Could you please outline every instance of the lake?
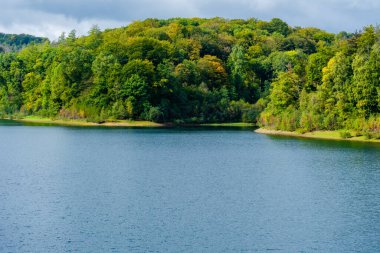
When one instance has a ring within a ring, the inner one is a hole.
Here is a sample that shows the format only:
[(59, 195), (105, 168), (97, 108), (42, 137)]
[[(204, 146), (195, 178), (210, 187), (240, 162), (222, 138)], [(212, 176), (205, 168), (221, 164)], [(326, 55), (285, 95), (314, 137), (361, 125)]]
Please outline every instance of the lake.
[(4, 120), (0, 124), (0, 252), (380, 252), (380, 145), (376, 144), (339, 141), (326, 141), (267, 136), (254, 133), (251, 129), (223, 128), (171, 128), (167, 129), (99, 128), (44, 126), (28, 126)]

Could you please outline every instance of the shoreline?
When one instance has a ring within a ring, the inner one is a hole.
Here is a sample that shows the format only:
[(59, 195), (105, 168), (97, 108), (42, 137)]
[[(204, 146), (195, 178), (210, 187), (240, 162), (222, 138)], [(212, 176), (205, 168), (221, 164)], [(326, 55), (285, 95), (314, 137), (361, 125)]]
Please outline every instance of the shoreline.
[(343, 138), (340, 136), (340, 132), (339, 130), (333, 131), (318, 131), (308, 132), (303, 134), (295, 132), (286, 131), (278, 130), (274, 130), (262, 128), (259, 128), (255, 130), (256, 133), (275, 136), (279, 136), (294, 137), (299, 138), (314, 139), (325, 140), (346, 141), (361, 142), (376, 143), (380, 143), (380, 139), (367, 139), (363, 136), (360, 136), (348, 138)]
[(31, 118), (13, 119), (8, 119), (17, 122), (23, 123), (40, 124), (68, 126), (89, 127), (163, 127), (167, 125), (146, 121), (138, 121), (120, 120), (113, 122), (106, 122), (102, 123), (88, 122), (84, 120), (56, 119), (43, 118), (29, 117)]
[(8, 120), (21, 123), (32, 124), (53, 125), (62, 126), (85, 127), (152, 127), (156, 128), (173, 127), (221, 127), (248, 127), (252, 128), (256, 126), (250, 123), (244, 123), (240, 122), (234, 123), (215, 123), (193, 124), (177, 124), (169, 122), (165, 123), (157, 123), (149, 121), (120, 120), (112, 121), (101, 123), (89, 122), (85, 120), (59, 119), (42, 118), (34, 116), (30, 116), (28, 117), (19, 119), (1, 118), (4, 120)]

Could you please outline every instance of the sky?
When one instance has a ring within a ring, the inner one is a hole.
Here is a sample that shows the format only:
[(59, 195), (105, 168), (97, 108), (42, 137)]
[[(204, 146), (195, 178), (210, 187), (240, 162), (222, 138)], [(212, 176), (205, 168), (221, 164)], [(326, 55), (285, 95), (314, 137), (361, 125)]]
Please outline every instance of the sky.
[(119, 27), (128, 25), (132, 21), (150, 18), (193, 17), (202, 17), (209, 18), (213, 17), (236, 18), (257, 18), (263, 20), (269, 20), (275, 17), (283, 19), (290, 25), (306, 27), (311, 26), (320, 28), (330, 32), (338, 32), (343, 31), (354, 32), (361, 29), (365, 26), (371, 24), (375, 25), (380, 23), (380, 0), (136, 0), (11, 0), (0, 0), (0, 32), (7, 33), (24, 33), (47, 37), (51, 40), (56, 40), (63, 31), (67, 33), (75, 29), (78, 35), (85, 35), (93, 25), (97, 25), (102, 29)]

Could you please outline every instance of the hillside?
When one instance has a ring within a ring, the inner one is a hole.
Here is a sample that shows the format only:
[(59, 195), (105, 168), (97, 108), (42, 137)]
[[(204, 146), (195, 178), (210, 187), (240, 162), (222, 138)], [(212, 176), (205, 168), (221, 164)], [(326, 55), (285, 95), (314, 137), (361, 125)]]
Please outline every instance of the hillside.
[(291, 27), (281, 19), (273, 19), (269, 22), (254, 19), (244, 20), (229, 20), (220, 18), (206, 19), (195, 18), (191, 19), (177, 18), (165, 20), (152, 19), (134, 22), (126, 27), (103, 31), (93, 27), (87, 36), (77, 38), (73, 32), (55, 44), (30, 45), (17, 53), (0, 54), (0, 114), (4, 117), (8, 115), (35, 115), (75, 119), (84, 118), (90, 121), (101, 121), (117, 119), (149, 120), (159, 122), (257, 122), (262, 126), (285, 130), (303, 129), (307, 131), (340, 129), (347, 127), (374, 132), (379, 130), (379, 114), (380, 32), (372, 26), (365, 27), (361, 33), (351, 34), (344, 32), (334, 34), (315, 28)]
[(24, 34), (18, 34), (20, 35), (14, 34), (10, 34), (0, 33), (0, 52), (18, 51), (19, 50), (28, 45), (32, 43), (36, 43), (37, 44), (42, 43), (48, 40), (48, 39), (40, 37), (36, 37), (32, 35)]

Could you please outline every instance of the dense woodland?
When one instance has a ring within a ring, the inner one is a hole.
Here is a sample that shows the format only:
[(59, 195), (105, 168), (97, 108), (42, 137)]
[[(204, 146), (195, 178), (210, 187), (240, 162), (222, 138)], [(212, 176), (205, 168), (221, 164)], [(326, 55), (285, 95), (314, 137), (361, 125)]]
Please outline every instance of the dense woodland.
[(22, 34), (18, 35), (14, 34), (10, 34), (0, 33), (0, 53), (3, 52), (18, 51), (23, 48), (30, 44), (35, 43), (42, 43), (46, 41), (48, 40), (46, 38), (38, 37), (32, 36), (34, 35)]
[(254, 19), (244, 20), (175, 18), (166, 20), (151, 19), (134, 22), (123, 28), (101, 31), (95, 26), (89, 32), (88, 36), (77, 37), (74, 30), (66, 36), (62, 35), (57, 42), (30, 45), (18, 52), (0, 54), (0, 117), (34, 115), (57, 118), (85, 119), (98, 122), (121, 119), (149, 120), (159, 122), (196, 123), (209, 122), (256, 122), (260, 125), (276, 129), (309, 131), (313, 130), (350, 128), (368, 132), (380, 132), (380, 83), (380, 30), (372, 26), (365, 27), (362, 32), (332, 34), (316, 28), (291, 27), (280, 19), (273, 19), (269, 22)]

